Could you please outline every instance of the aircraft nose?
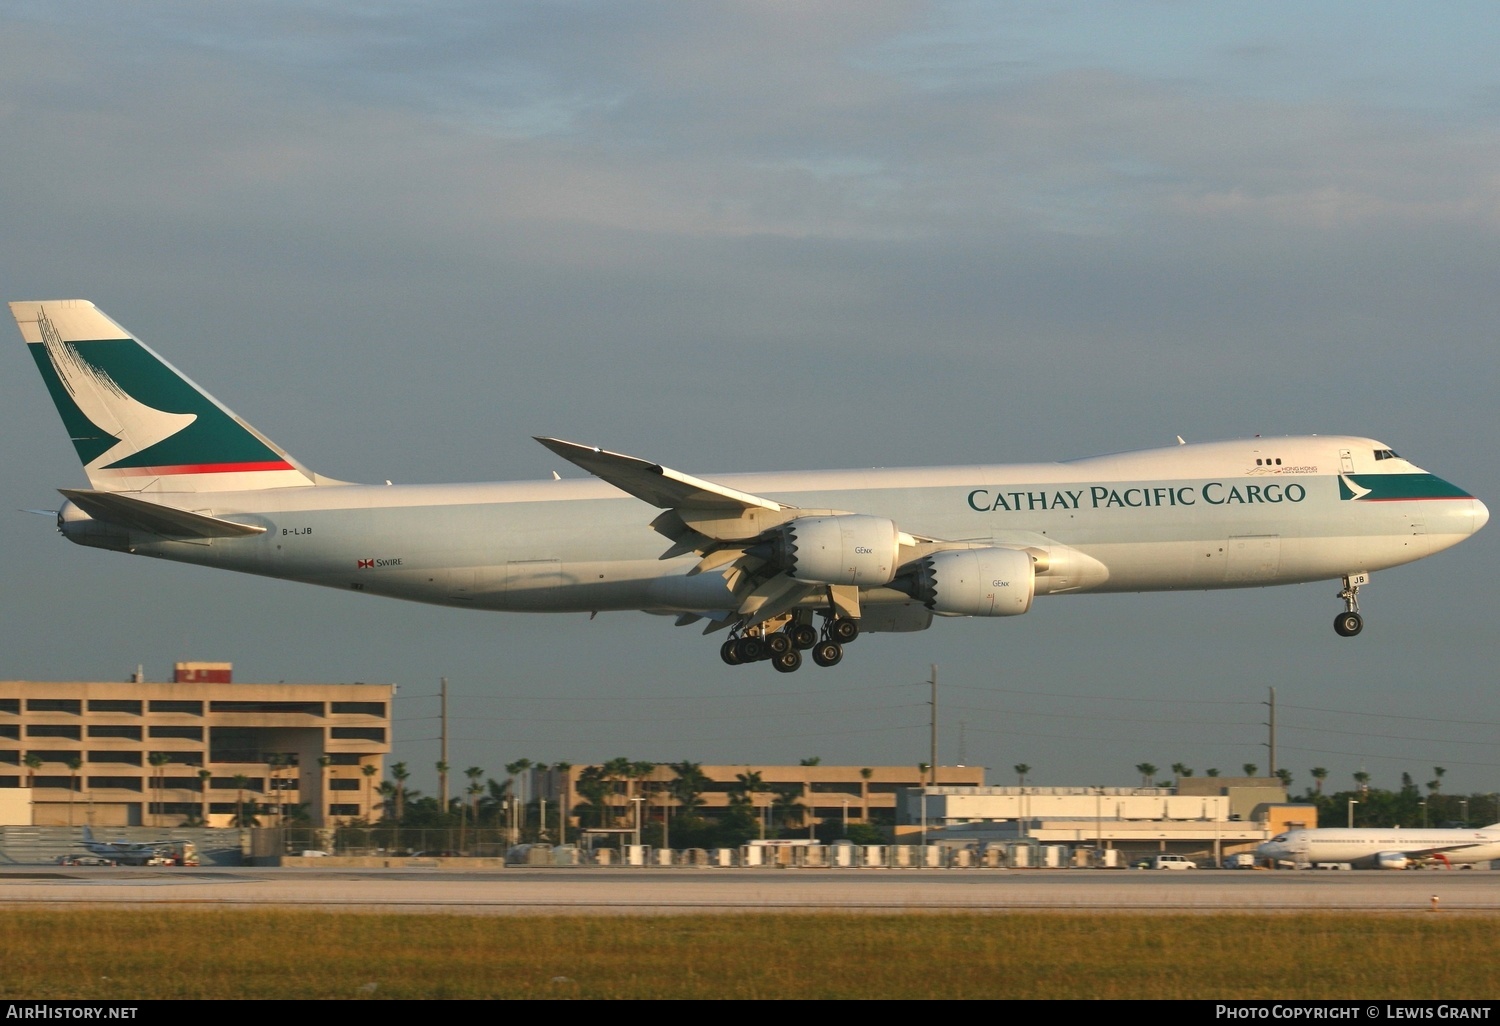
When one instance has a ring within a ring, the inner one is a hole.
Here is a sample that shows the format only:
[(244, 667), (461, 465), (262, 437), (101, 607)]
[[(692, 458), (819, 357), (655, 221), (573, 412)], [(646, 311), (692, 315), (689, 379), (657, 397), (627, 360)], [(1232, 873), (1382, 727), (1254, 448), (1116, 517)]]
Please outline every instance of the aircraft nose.
[(1480, 500), (1476, 498), (1473, 501), (1473, 520), (1471, 533), (1475, 533), (1485, 526), (1489, 518), (1489, 512), (1485, 504)]

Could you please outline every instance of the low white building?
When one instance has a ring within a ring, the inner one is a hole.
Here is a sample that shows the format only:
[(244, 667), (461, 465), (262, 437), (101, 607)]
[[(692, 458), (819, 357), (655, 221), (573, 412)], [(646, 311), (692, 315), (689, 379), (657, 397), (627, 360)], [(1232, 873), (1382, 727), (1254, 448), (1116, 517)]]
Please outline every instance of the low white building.
[(1284, 787), (1274, 778), (1191, 778), (1174, 787), (1045, 787), (1023, 786), (970, 787), (936, 786), (909, 789), (902, 794), (898, 832), (908, 837), (926, 830), (927, 840), (958, 842), (995, 842), (1019, 840), (1141, 852), (1212, 853), (1214, 857), (1250, 848), (1292, 825), (1316, 826), (1315, 811), (1309, 806), (1287, 805)]

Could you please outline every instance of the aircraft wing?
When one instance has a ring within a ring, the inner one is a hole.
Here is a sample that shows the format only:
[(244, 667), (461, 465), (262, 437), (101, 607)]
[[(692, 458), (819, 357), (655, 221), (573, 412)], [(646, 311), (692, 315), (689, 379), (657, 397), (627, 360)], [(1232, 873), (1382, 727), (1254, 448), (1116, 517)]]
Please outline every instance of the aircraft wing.
[(265, 527), (232, 522), (205, 514), (183, 510), (116, 492), (107, 492), (79, 489), (58, 489), (63, 495), (94, 519), (129, 529), (169, 538), (199, 538), (232, 537), (264, 533)]
[[(848, 584), (830, 585), (797, 580), (780, 566), (764, 543), (783, 525), (799, 517), (842, 515), (839, 510), (807, 510), (731, 488), (634, 457), (558, 439), (538, 436), (536, 440), (558, 455), (629, 494), (666, 511), (651, 521), (651, 527), (674, 543), (659, 557), (666, 560), (694, 552), (703, 557), (688, 576), (716, 570), (723, 575), (737, 604), (733, 610), (702, 610), (711, 620), (704, 633), (725, 628), (735, 622), (750, 623), (782, 617), (816, 595), (826, 595), (830, 604), (844, 616), (859, 617), (859, 587)], [(900, 545), (912, 548), (935, 541), (900, 532)], [(678, 621), (691, 624), (697, 616)]]
[(697, 509), (742, 510), (756, 508), (778, 512), (789, 507), (775, 501), (736, 490), (634, 457), (554, 438), (536, 437), (537, 441), (558, 455), (627, 493), (660, 508), (669, 509), (684, 507)]
[(1477, 841), (1465, 842), (1412, 850), (1400, 849), (1408, 858), (1417, 859), (1423, 859), (1458, 852), (1481, 845), (1492, 845), (1494, 841)]

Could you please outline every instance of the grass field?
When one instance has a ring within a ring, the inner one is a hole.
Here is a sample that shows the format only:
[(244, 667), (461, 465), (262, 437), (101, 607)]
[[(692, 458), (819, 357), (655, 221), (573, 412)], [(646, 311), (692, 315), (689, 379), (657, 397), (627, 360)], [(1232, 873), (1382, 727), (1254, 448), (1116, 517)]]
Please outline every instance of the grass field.
[(1492, 918), (1454, 916), (1238, 915), (741, 915), (645, 917), (504, 917), (362, 914), (287, 911), (107, 910), (7, 911), (0, 937), (0, 998), (216, 999), (229, 998), (1168, 998), (1493, 998), (1500, 994), (1500, 930)]

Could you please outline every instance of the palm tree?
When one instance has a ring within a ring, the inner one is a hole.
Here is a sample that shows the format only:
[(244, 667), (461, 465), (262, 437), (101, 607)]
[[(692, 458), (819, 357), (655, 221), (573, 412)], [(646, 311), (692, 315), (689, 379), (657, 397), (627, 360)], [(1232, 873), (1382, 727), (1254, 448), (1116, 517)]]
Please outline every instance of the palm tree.
[(1368, 785), (1370, 778), (1370, 774), (1363, 770), (1353, 773), (1353, 778), (1359, 786), (1359, 788), (1363, 796), (1368, 796)]
[[(601, 770), (604, 781), (621, 780), (626, 784), (626, 808), (628, 808), (628, 800), (631, 795), (630, 788), (631, 761), (621, 755), (612, 759), (603, 764)], [(623, 821), (624, 814), (623, 809), (618, 815), (617, 822)]]
[(692, 816), (702, 804), (701, 796), (709, 782), (702, 772), (701, 764), (686, 760), (668, 765), (677, 777), (671, 782), (670, 789), (680, 811), (680, 815)]
[(1027, 775), (1031, 772), (1032, 768), (1029, 764), (1021, 763), (1013, 766), (1013, 770), (1018, 774), (1018, 786), (1024, 787)]
[(205, 768), (200, 770), (196, 773), (200, 783), (200, 789), (203, 826), (209, 826), (210, 808), (208, 797), (209, 784), (212, 777), (212, 771)]
[(1148, 762), (1143, 762), (1135, 766), (1136, 771), (1142, 775), (1142, 786), (1150, 786), (1154, 777), (1158, 770), (1157, 766)]
[(282, 821), (284, 817), (284, 802), (280, 776), (280, 771), (291, 765), (291, 758), (285, 753), (274, 753), (269, 756), (267, 760), (271, 790), (275, 793), (277, 814), (277, 827), (283, 826)]
[(244, 817), (244, 805), (245, 797), (244, 793), (249, 783), (248, 777), (243, 774), (236, 774), (232, 780), (237, 790), (235, 825), (240, 826)]
[(1220, 770), (1216, 767), (1211, 767), (1205, 771), (1207, 777), (1218, 777), (1220, 774)]
[(1242, 765), (1242, 769), (1245, 777), (1256, 777), (1258, 772), (1258, 768), (1257, 764), (1247, 763)]
[(1437, 779), (1433, 782), (1438, 786), (1433, 787), (1433, 792), (1435, 795), (1440, 794), (1441, 784), (1442, 777), (1447, 773), (1445, 767), (1436, 766), (1433, 771)]
[(573, 767), (571, 763), (565, 762), (555, 762), (552, 768), (555, 773), (559, 775), (560, 787), (560, 809), (559, 844), (566, 844), (566, 831), (571, 811), (571, 791), (570, 772)]
[(394, 816), (397, 826), (400, 826), (404, 817), (405, 785), (411, 775), (404, 761), (395, 763), (391, 767), (390, 771), (394, 784)]
[(1191, 777), (1194, 772), (1192, 768), (1188, 767), (1182, 762), (1172, 764), (1172, 770), (1178, 778)]
[(1315, 794), (1322, 795), (1323, 783), (1330, 772), (1325, 768), (1320, 766), (1311, 769), (1310, 773), (1315, 782)]
[[(754, 770), (749, 770), (736, 775), (736, 783), (730, 786), (731, 796), (740, 795), (753, 809), (759, 805), (756, 799), (759, 793), (763, 793), (766, 789), (761, 772)], [(760, 839), (765, 840), (765, 826), (764, 817), (758, 813), (757, 817), (760, 828)]]
[(44, 763), (40, 756), (30, 752), (25, 757), (23, 761), (28, 770), (28, 788), (34, 788), (35, 773), (42, 767)]
[(328, 771), (333, 761), (332, 756), (325, 753), (319, 756), (317, 760), (320, 771), (319, 791), (322, 808), (321, 812), (325, 814), (327, 809), (330, 804), (329, 800), (330, 794), (330, 779)]
[(156, 798), (156, 809), (157, 819), (155, 825), (159, 825), (160, 816), (163, 812), (161, 791), (164, 786), (164, 768), (170, 761), (170, 755), (165, 752), (152, 752), (148, 757), (148, 763), (153, 768), (149, 778), (151, 782), (151, 789)]
[(804, 807), (800, 802), (803, 788), (801, 784), (783, 784), (773, 790), (773, 808), (776, 820), (784, 827), (795, 827), (802, 822)]
[(525, 801), (526, 790), (524, 786), (524, 779), (521, 775), (532, 765), (531, 760), (524, 758), (507, 764), (505, 769), (512, 779), (511, 794), (519, 802), (520, 806), (512, 828), (518, 830), (524, 825)]
[(821, 764), (821, 757), (817, 756), (800, 759), (798, 764), (801, 766), (817, 766)]
[(70, 771), (69, 800), (68, 825), (73, 826), (73, 811), (74, 795), (77, 788), (77, 774), (83, 764), (81, 757), (74, 755), (67, 760), (66, 764)]
[(1283, 786), (1289, 789), (1292, 781), (1292, 774), (1287, 768), (1282, 768), (1275, 771), (1274, 775), (1282, 782)]
[(373, 797), (371, 793), (371, 783), (378, 770), (374, 764), (367, 763), (361, 766), (361, 772), (365, 779), (365, 792), (366, 798), (365, 802), (366, 816), (367, 821), (373, 823), (374, 819), (374, 812)]

